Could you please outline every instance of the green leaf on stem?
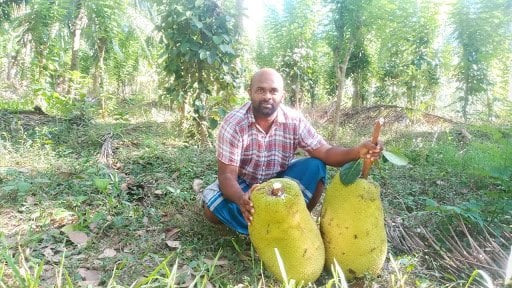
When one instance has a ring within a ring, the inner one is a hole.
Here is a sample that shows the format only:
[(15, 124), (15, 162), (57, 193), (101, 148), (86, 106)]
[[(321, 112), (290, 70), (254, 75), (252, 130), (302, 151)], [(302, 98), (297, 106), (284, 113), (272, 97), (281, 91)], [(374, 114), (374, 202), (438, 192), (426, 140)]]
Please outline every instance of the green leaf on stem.
[(360, 159), (358, 160), (347, 163), (340, 168), (340, 174), (339, 172), (340, 181), (345, 185), (349, 185), (353, 183), (358, 179), (361, 174), (363, 165), (363, 161)]

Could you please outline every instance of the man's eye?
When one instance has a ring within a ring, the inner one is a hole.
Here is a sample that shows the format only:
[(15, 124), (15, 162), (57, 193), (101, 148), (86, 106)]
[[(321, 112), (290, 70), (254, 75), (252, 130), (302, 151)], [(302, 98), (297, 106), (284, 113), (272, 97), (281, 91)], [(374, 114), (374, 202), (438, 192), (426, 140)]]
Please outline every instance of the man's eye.
[(273, 95), (276, 95), (278, 92), (278, 90), (276, 89), (271, 89), (270, 93)]
[(262, 88), (257, 88), (256, 92), (260, 94), (264, 93), (264, 89)]

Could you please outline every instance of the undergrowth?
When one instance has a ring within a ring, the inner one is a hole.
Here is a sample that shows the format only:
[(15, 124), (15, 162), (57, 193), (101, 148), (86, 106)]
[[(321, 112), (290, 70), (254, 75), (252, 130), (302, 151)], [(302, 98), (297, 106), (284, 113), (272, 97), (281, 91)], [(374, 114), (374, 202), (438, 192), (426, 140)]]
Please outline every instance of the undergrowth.
[[(143, 103), (131, 103), (131, 111), (116, 114), (111, 118), (94, 121), (20, 112), (10, 108), (0, 112), (0, 259), (0, 287), (77, 287), (85, 285), (114, 287), (293, 287), (290, 283), (281, 284), (263, 268), (248, 239), (225, 228), (209, 225), (203, 220), (200, 189), (194, 188), (199, 182), (205, 186), (216, 179), (216, 164), (214, 147), (198, 147), (193, 140), (185, 137), (171, 113), (154, 113), (160, 107)], [(510, 127), (495, 127), (487, 125), (462, 126), (416, 131), (414, 126), (405, 126), (399, 123), (387, 123), (382, 132), (386, 148), (406, 156), (411, 164), (406, 167), (396, 167), (382, 161), (372, 172), (372, 177), (380, 184), (388, 226), (399, 228), (406, 232), (390, 235), (390, 240), (415, 235), (425, 246), (391, 244), (386, 266), (379, 277), (369, 276), (351, 284), (358, 287), (490, 287), (482, 275), (487, 273), (497, 287), (504, 286), (506, 258), (488, 251), (499, 270), (461, 261), (459, 270), (443, 264), (444, 256), (451, 255), (450, 235), (455, 234), (464, 249), (471, 251), (471, 240), (496, 243), (497, 247), (508, 252), (512, 221), (510, 192), (512, 187), (512, 131)], [(308, 287), (346, 287), (339, 271), (335, 269), (323, 273), (318, 281)], [(353, 144), (368, 136), (365, 130), (340, 132), (346, 137), (337, 142), (346, 145)], [(76, 241), (69, 235), (83, 235), (85, 242)], [(470, 140), (461, 136), (461, 128), (471, 135)], [(163, 121), (155, 118), (156, 114), (170, 117)], [(488, 238), (475, 237), (492, 231)], [(497, 248), (486, 243), (475, 243), (481, 246)], [(437, 251), (428, 244), (439, 245)]]

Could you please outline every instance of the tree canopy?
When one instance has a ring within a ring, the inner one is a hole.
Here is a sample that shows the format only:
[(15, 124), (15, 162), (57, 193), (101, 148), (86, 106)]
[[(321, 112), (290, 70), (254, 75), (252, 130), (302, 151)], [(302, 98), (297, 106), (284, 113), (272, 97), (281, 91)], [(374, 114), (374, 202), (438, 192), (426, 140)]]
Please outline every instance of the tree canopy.
[[(350, 1), (326, 0), (288, 0), (264, 7), (262, 16), (245, 9), (243, 0), (167, 1), (150, 0), (124, 1), (78, 0), (48, 1), (35, 0), (31, 1), (1, 1), (0, 6), (2, 21), (0, 35), (2, 81), (21, 92), (24, 97), (43, 104), (56, 113), (66, 105), (78, 108), (85, 98), (97, 99), (104, 116), (113, 113), (112, 100), (139, 92), (171, 103), (195, 129), (204, 131), (195, 136), (204, 138), (222, 116), (224, 110), (240, 102), (244, 96), (241, 90), (254, 67), (273, 67), (285, 75), (288, 104), (299, 108), (335, 102), (337, 111), (344, 106), (356, 107), (380, 104), (391, 104), (458, 117), (466, 121), (493, 121), (502, 119), (511, 99), (512, 31), (511, 3), (507, 0), (438, 1), (384, 0)], [(264, 18), (256, 36), (249, 38), (243, 24), (248, 16)]]

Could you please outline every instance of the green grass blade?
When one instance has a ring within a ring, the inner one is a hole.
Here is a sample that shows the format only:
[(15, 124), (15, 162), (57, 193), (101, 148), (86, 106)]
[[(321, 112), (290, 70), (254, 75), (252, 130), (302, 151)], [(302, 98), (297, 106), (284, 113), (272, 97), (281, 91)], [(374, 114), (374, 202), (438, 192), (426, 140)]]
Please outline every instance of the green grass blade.
[(20, 286), (27, 286), (26, 280), (22, 276), (18, 267), (15, 262), (14, 258), (10, 255), (4, 250), (1, 255), (3, 259), (7, 262), (7, 264), (14, 274), (14, 275)]
[(288, 285), (288, 278), (284, 265), (283, 261), (277, 248), (274, 248), (275, 253), (277, 258), (278, 263), (282, 277), (284, 280), (286, 287), (290, 287)]
[(34, 287), (39, 287), (39, 284), (41, 279), (41, 275), (43, 271), (44, 266), (44, 262), (42, 259), (39, 263), (37, 270), (35, 271), (34, 280)]
[(148, 283), (153, 279), (157, 277), (157, 275), (167, 264), (167, 263), (173, 255), (174, 254), (171, 254), (156, 267), (150, 274), (150, 275), (143, 279), (131, 285), (133, 286), (130, 287), (134, 287), (139, 288)]
[(510, 254), (508, 258), (508, 263), (506, 268), (505, 279), (504, 281), (505, 287), (512, 287), (512, 246), (511, 249)]
[(66, 282), (66, 286), (64, 287), (69, 288), (73, 288), (74, 286), (68, 272), (66, 271), (64, 271)]
[(334, 278), (329, 281), (328, 286), (331, 288), (333, 284), (337, 285), (334, 287), (344, 288), (348, 288), (348, 285), (342, 269), (336, 259), (334, 259), (334, 263), (335, 264), (331, 265), (331, 270)]
[(175, 287), (174, 286), (174, 284), (176, 280), (178, 264), (178, 259), (176, 259), (175, 264), (174, 264), (171, 272), (168, 278), (167, 288)]
[(469, 279), (465, 287), (465, 288), (469, 288), (471, 283), (475, 280), (479, 273), (484, 279), (487, 288), (494, 288), (493, 282), (490, 276), (485, 272), (481, 270), (475, 269), (477, 270), (474, 270)]

